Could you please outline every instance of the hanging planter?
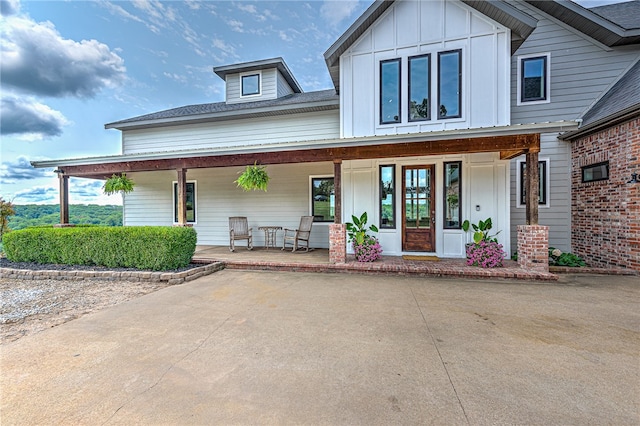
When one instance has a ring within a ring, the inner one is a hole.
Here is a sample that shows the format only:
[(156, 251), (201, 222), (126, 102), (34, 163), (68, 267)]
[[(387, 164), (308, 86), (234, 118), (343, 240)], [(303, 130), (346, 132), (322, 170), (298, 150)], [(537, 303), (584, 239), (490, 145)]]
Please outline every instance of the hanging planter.
[(258, 166), (256, 161), (253, 166), (247, 166), (245, 170), (241, 174), (238, 179), (234, 182), (245, 191), (258, 190), (267, 191), (267, 186), (270, 179), (266, 171), (266, 166)]
[(127, 194), (133, 191), (135, 184), (132, 180), (127, 177), (125, 173), (119, 175), (113, 174), (112, 177), (108, 178), (102, 188), (104, 193), (107, 195), (111, 195), (116, 193)]

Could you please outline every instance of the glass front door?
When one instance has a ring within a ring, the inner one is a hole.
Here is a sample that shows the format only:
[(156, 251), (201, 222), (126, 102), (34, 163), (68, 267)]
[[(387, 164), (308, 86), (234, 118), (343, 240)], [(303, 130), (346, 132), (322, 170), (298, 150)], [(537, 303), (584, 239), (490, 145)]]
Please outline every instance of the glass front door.
[(402, 241), (403, 251), (430, 252), (435, 252), (435, 165), (426, 166), (403, 166), (403, 230)]

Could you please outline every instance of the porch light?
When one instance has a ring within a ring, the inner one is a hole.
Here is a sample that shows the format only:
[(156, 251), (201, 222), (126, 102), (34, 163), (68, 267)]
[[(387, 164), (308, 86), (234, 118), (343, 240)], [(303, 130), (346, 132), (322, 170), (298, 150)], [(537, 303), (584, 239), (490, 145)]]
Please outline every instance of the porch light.
[(639, 183), (640, 181), (638, 179), (638, 173), (632, 173), (631, 178), (627, 183)]

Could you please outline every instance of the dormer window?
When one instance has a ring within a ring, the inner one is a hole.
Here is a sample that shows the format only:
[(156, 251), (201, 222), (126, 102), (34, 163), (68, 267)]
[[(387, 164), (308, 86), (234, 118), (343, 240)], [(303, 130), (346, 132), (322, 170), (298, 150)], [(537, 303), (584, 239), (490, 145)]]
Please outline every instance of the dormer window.
[(253, 74), (247, 74), (241, 76), (241, 96), (251, 96), (260, 95), (261, 91), (260, 78), (260, 73), (255, 73)]

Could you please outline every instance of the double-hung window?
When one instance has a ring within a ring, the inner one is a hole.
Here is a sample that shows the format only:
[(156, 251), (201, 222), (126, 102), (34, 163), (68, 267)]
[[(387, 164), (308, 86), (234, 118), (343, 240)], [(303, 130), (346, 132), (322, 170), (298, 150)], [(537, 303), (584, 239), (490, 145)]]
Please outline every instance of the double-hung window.
[(430, 55), (428, 54), (409, 58), (409, 105), (408, 109), (409, 113), (409, 121), (422, 121), (430, 119)]
[(521, 57), (518, 58), (518, 104), (534, 102), (549, 102), (549, 54), (544, 55), (537, 55)]
[(456, 118), (461, 117), (461, 101), (462, 71), (461, 50), (452, 50), (454, 51), (438, 52), (438, 117), (441, 119)]
[[(196, 223), (196, 182), (186, 182), (186, 215), (188, 223)], [(173, 181), (173, 201), (174, 219), (174, 223), (178, 223), (178, 183)]]
[(381, 98), (380, 107), (380, 124), (397, 123), (401, 121), (400, 97), (401, 79), (401, 63), (400, 59), (380, 61), (380, 94)]

